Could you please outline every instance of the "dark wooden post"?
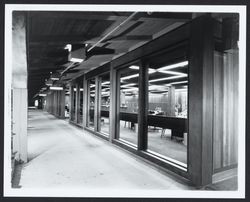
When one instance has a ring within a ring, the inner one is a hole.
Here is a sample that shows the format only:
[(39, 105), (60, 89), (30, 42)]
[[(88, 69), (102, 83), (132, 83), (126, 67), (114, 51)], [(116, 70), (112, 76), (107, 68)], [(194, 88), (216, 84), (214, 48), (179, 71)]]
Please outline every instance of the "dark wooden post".
[(83, 95), (83, 127), (87, 127), (87, 123), (88, 117), (87, 118), (88, 112), (87, 114), (88, 106), (88, 92), (87, 79), (86, 81), (85, 76), (84, 74), (83, 81), (83, 90), (84, 88)]
[(117, 105), (117, 96), (119, 96), (116, 91), (117, 89), (116, 71), (111, 64), (110, 77), (110, 143), (114, 138), (115, 140), (117, 130), (116, 117), (117, 109), (116, 111)]
[(79, 111), (80, 107), (78, 106), (80, 106), (79, 99), (79, 84), (77, 81), (76, 86), (76, 91), (75, 106), (75, 123), (78, 123), (79, 114), (80, 112)]
[(141, 62), (139, 72), (139, 98), (138, 102), (139, 106), (138, 115), (138, 150), (146, 150), (147, 148), (147, 138), (148, 126), (147, 122), (148, 104), (148, 68), (144, 62)]
[(191, 22), (191, 32), (189, 56), (189, 112), (188, 157), (188, 173), (191, 180), (196, 186), (202, 186), (212, 182), (213, 164), (212, 152), (213, 126), (213, 80), (214, 48), (213, 30), (214, 20), (208, 16), (204, 16), (196, 19)]
[(98, 76), (96, 76), (95, 78), (94, 76), (95, 82), (95, 100), (94, 107), (95, 105), (94, 110), (94, 130), (97, 131), (98, 131), (98, 127), (99, 113), (98, 107), (99, 103), (98, 105), (99, 101), (98, 99), (99, 95), (98, 97), (99, 91), (99, 87)]

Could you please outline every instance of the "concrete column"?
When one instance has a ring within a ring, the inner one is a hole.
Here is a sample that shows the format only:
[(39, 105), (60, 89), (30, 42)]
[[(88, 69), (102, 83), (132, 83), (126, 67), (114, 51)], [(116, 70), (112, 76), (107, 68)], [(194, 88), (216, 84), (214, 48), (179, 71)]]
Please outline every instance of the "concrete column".
[(28, 103), (27, 90), (27, 63), (26, 40), (26, 15), (21, 12), (13, 12), (12, 43), (12, 80), (13, 104), (12, 108), (13, 126), (13, 131), (15, 134), (13, 137), (13, 151), (17, 152), (16, 159), (20, 162), (27, 162), (27, 112), (28, 108), (27, 107)]

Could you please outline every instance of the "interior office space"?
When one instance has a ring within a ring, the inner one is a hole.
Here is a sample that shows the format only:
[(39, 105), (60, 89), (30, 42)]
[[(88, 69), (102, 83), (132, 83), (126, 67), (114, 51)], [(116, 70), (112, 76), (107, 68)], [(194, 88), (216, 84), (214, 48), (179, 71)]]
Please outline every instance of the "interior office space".
[[(151, 12), (117, 12), (97, 11), (93, 12), (59, 11), (14, 11), (13, 16), (12, 32), (13, 48), (13, 57), (17, 58), (13, 63), (13, 83), (12, 87), (13, 103), (12, 113), (13, 121), (12, 129), (13, 134), (21, 133), (12, 137), (12, 157), (18, 162), (27, 162), (27, 119), (16, 115), (27, 113), (28, 108), (32, 110), (40, 109), (48, 112), (59, 119), (66, 119), (71, 124), (89, 132), (148, 161), (157, 166), (170, 171), (189, 180), (195, 187), (202, 187), (220, 180), (224, 177), (235, 177), (238, 173), (238, 155), (239, 137), (238, 128), (239, 112), (239, 13)], [(23, 77), (17, 69), (22, 63)], [(27, 96), (29, 101), (24, 101)]]

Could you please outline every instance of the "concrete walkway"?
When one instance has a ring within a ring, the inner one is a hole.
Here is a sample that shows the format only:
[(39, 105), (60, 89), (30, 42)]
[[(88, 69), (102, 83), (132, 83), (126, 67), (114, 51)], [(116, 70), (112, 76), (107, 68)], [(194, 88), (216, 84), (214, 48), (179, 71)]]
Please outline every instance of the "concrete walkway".
[(172, 176), (161, 172), (136, 157), (104, 140), (100, 139), (89, 133), (81, 129), (69, 124), (66, 120), (60, 120), (44, 111), (30, 110), (28, 116), (28, 156), (29, 162), (23, 166), (20, 177), (19, 186), (21, 188), (73, 188), (98, 189), (126, 189), (131, 190), (135, 189), (146, 190), (188, 190), (193, 189)]

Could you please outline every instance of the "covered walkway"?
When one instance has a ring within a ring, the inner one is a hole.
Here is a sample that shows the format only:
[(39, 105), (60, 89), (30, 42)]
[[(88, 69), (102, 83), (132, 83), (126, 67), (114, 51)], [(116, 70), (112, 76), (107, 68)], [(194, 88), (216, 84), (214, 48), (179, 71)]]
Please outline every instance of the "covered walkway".
[(189, 190), (193, 188), (174, 176), (163, 173), (146, 163), (142, 160), (104, 140), (100, 139), (88, 132), (70, 124), (65, 120), (58, 119), (46, 112), (39, 110), (30, 110), (28, 114), (28, 163), (23, 166), (20, 170), (20, 179), (15, 174), (15, 186), (22, 188), (68, 188), (103, 189), (139, 189), (146, 190), (150, 189), (155, 190)]

